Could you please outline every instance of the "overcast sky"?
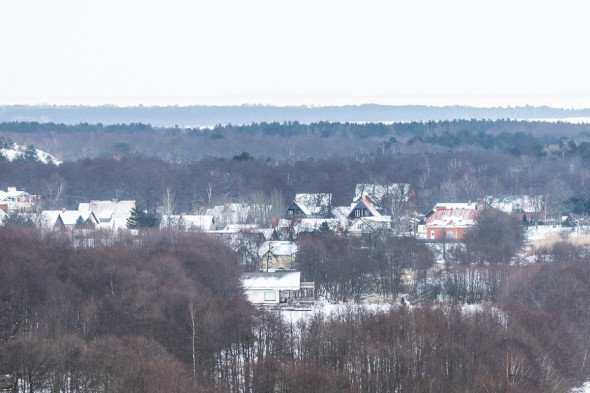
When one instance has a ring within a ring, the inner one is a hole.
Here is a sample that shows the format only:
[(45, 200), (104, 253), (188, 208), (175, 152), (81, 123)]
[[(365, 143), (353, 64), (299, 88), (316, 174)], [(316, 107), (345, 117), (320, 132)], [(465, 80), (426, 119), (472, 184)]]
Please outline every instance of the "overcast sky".
[(369, 103), (446, 105), (463, 104), (480, 106), (545, 105), (560, 107), (590, 107), (590, 26), (588, 1), (450, 0), (361, 1), (281, 0), (175, 0), (157, 1), (141, 0), (91, 1), (69, 0), (0, 0), (0, 104), (73, 104), (160, 105), (225, 104), (332, 105)]

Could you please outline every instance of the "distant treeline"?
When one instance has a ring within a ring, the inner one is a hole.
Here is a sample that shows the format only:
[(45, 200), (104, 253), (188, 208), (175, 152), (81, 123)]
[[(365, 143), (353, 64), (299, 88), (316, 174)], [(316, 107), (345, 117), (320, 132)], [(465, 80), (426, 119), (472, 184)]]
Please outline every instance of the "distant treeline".
[(264, 122), (247, 125), (220, 125), (210, 128), (155, 127), (148, 124), (136, 123), (111, 125), (82, 123), (74, 125), (32, 122), (10, 122), (0, 123), (0, 134), (7, 140), (14, 141), (22, 145), (33, 145), (54, 155), (63, 160), (70, 160), (114, 154), (149, 156), (155, 155), (167, 159), (192, 161), (207, 157), (231, 158), (245, 151), (249, 156), (274, 161), (291, 155), (300, 159), (309, 157), (352, 156), (366, 156), (424, 152), (435, 153), (464, 147), (505, 152), (515, 155), (536, 156), (555, 153), (590, 157), (590, 150), (587, 145), (590, 138), (590, 124), (580, 124), (537, 122), (527, 122), (508, 120), (454, 120), (387, 124), (381, 123), (340, 123), (320, 122), (307, 124), (299, 122), (269, 123)]
[(387, 122), (438, 121), (454, 119), (556, 119), (574, 117), (590, 117), (590, 109), (569, 109), (531, 106), (511, 107), (477, 108), (465, 106), (445, 106), (441, 107), (418, 105), (391, 106), (389, 105), (365, 104), (363, 105), (328, 106), (286, 106), (282, 107), (263, 105), (217, 106), (196, 105), (192, 106), (140, 106), (130, 107), (104, 106), (28, 106), (24, 105), (0, 106), (0, 121), (36, 121), (75, 124), (86, 122), (111, 124), (124, 123), (147, 123), (155, 126), (172, 127), (176, 125), (185, 126), (211, 126), (217, 124), (245, 124), (267, 122), (281, 122), (297, 120), (306, 123), (325, 121), (332, 122)]
[(323, 121), (311, 123), (304, 123), (296, 121), (252, 123), (248, 125), (217, 125), (209, 128), (173, 127), (155, 127), (149, 124), (140, 123), (112, 124), (108, 125), (100, 123), (93, 124), (83, 123), (72, 125), (61, 123), (23, 122), (0, 122), (0, 132), (23, 133), (53, 133), (57, 134), (74, 133), (152, 133), (162, 135), (206, 136), (216, 138), (239, 134), (254, 135), (270, 135), (282, 137), (305, 136), (312, 136), (324, 138), (336, 137), (343, 138), (380, 138), (392, 136), (405, 137), (405, 136), (436, 143), (436, 137), (452, 138), (459, 142), (486, 146), (485, 142), (474, 143), (474, 138), (481, 139), (492, 135), (507, 134), (518, 134), (522, 137), (530, 135), (554, 142), (560, 137), (590, 136), (590, 124), (573, 124), (561, 122), (519, 121), (503, 119), (497, 120), (470, 120), (435, 121), (400, 123), (373, 123), (331, 122)]

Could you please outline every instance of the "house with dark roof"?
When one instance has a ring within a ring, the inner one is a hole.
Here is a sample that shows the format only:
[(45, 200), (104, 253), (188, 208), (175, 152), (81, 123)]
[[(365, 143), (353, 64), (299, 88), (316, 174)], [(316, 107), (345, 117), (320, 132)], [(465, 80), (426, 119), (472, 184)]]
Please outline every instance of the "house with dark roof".
[(305, 218), (311, 216), (311, 213), (303, 203), (296, 198), (292, 202), (287, 209), (287, 217), (290, 219)]
[(360, 198), (355, 202), (351, 205), (351, 209), (348, 214), (348, 219), (353, 220), (357, 218), (366, 217), (377, 217), (382, 216), (376, 209), (373, 205), (372, 200), (368, 197), (365, 196)]

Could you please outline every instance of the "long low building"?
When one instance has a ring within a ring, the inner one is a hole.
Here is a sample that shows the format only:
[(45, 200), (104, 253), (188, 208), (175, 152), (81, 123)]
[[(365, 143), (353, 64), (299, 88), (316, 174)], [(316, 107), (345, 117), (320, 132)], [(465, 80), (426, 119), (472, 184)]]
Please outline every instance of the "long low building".
[(274, 272), (250, 272), (242, 274), (242, 283), (244, 287), (246, 296), (251, 303), (258, 304), (277, 304), (280, 302), (286, 302), (288, 299), (295, 298), (301, 287), (300, 278), (302, 274), (298, 271), (276, 271)]

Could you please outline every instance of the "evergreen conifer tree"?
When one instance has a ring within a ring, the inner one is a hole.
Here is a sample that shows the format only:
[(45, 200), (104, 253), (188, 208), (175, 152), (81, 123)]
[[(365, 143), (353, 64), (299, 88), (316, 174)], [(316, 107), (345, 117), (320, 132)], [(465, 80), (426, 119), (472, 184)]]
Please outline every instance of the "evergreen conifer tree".
[(134, 207), (136, 208), (131, 209), (131, 216), (127, 220), (126, 224), (129, 229), (137, 229), (141, 228), (154, 227), (157, 221), (157, 217), (153, 213), (149, 213), (140, 208)]

